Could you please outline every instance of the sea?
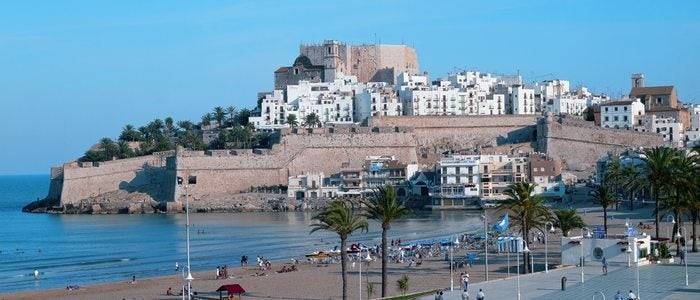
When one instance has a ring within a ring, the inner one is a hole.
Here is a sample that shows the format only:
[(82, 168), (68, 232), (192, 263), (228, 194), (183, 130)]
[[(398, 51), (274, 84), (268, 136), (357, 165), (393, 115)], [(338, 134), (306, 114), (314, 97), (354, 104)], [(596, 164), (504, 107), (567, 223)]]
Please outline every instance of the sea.
[[(181, 267), (186, 264), (186, 225), (185, 214), (102, 215), (66, 215), (22, 213), (22, 206), (47, 194), (49, 186), (49, 175), (23, 175), (19, 176), (0, 176), (0, 293), (58, 288), (64, 288), (69, 285), (84, 285), (127, 280), (175, 274), (176, 261)], [(190, 215), (191, 264), (193, 272), (212, 270), (221, 265), (238, 266), (243, 254), (254, 260), (257, 254), (273, 260), (300, 258), (313, 251), (331, 249), (340, 242), (335, 235), (324, 232), (309, 233), (314, 212), (263, 212), (257, 213), (214, 213)], [(405, 241), (446, 241), (459, 233), (476, 231), (481, 228), (480, 214), (476, 212), (456, 211), (418, 212), (395, 223), (390, 232), (390, 238)], [(370, 222), (370, 232), (354, 234), (349, 241), (373, 245), (380, 244), (381, 231), (378, 224)], [(39, 280), (34, 280), (33, 271), (39, 270)]]

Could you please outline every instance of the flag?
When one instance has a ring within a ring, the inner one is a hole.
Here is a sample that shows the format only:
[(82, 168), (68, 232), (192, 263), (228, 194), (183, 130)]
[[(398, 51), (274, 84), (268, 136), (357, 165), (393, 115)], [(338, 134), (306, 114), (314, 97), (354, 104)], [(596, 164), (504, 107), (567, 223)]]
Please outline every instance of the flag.
[(500, 233), (502, 233), (508, 230), (509, 224), (509, 218), (507, 212), (503, 217), (498, 223), (494, 224), (493, 228)]

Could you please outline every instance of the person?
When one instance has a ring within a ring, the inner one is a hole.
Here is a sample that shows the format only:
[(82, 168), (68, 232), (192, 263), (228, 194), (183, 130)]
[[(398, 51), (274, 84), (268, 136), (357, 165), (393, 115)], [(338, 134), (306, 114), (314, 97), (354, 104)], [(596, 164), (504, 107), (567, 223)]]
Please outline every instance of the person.
[(34, 279), (37, 280), (39, 279), (39, 272), (36, 268), (33, 273)]
[(219, 279), (220, 277), (221, 272), (220, 271), (220, 266), (217, 266), (216, 269), (215, 275), (216, 273), (216, 279)]
[(434, 297), (434, 300), (439, 300), (440, 298), (440, 291), (436, 291), (436, 293)]
[(166, 295), (168, 296), (172, 296), (174, 295), (172, 291), (172, 287), (168, 287), (167, 292), (166, 290)]
[(630, 290), (628, 296), (628, 300), (636, 300), (637, 298), (635, 294), (634, 294), (632, 290)]
[(477, 298), (475, 299), (480, 300), (485, 300), (485, 294), (482, 289), (479, 289), (479, 292), (477, 294)]
[(616, 296), (615, 294), (614, 300), (624, 300), (622, 295), (620, 291), (617, 291)]
[(464, 300), (469, 300), (469, 295), (468, 291), (464, 290), (461, 295), (461, 299)]
[(602, 259), (602, 268), (604, 275), (607, 275), (608, 271), (608, 263), (605, 256)]
[(680, 256), (679, 254), (680, 259), (679, 263), (682, 264), (686, 263), (685, 262), (685, 253), (684, 251), (680, 251)]
[(443, 291), (440, 291), (439, 294), (438, 300), (443, 300)]
[(178, 272), (180, 268), (178, 262), (175, 262), (175, 271)]
[(135, 276), (136, 275), (132, 275), (131, 285), (132, 284), (136, 284), (137, 282)]
[(469, 278), (469, 274), (468, 273), (464, 273), (464, 275), (462, 277), (463, 287), (464, 291), (468, 291)]

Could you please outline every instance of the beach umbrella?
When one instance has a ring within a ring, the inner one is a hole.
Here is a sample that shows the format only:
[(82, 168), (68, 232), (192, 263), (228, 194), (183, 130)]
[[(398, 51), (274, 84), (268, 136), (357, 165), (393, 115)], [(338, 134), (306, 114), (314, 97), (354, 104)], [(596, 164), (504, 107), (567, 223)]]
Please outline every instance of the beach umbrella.
[(223, 285), (219, 287), (216, 291), (218, 291), (220, 295), (220, 300), (224, 298), (222, 294), (225, 290), (226, 291), (228, 295), (237, 295), (240, 300), (240, 295), (246, 292), (239, 284), (229, 284), (227, 285)]

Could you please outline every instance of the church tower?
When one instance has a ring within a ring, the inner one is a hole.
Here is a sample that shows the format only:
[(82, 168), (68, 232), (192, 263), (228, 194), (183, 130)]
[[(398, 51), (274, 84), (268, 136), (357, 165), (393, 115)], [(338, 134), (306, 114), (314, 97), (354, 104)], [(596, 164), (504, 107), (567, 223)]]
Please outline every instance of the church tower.
[(634, 73), (636, 74), (632, 74), (631, 79), (632, 88), (644, 87), (645, 86), (644, 79), (644, 74), (640, 73)]
[(339, 48), (340, 46), (339, 42), (334, 40), (326, 40), (323, 45), (324, 51), (324, 60), (323, 58), (324, 66), (324, 82), (331, 82), (335, 79), (337, 75), (340, 62)]

